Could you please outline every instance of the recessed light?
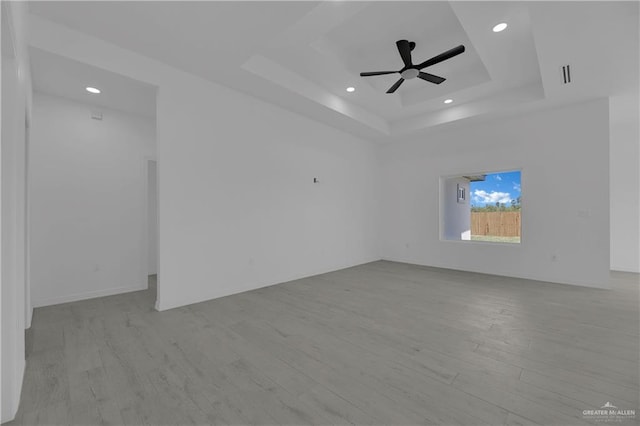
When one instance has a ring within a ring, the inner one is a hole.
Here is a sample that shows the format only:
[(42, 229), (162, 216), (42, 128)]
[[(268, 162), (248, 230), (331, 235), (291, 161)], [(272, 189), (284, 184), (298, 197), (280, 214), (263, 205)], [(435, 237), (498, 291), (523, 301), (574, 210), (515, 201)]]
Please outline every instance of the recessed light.
[(91, 86), (85, 88), (86, 91), (93, 94), (97, 94), (101, 93), (101, 90), (94, 87), (89, 87)]
[(354, 92), (355, 90), (355, 88), (353, 87), (347, 87), (346, 90), (348, 92)]
[(453, 102), (453, 100), (451, 99), (448, 99), (444, 100), (444, 102), (445, 104), (449, 104)]
[(493, 27), (493, 32), (500, 32), (506, 29), (508, 25), (506, 24), (508, 23), (499, 23)]

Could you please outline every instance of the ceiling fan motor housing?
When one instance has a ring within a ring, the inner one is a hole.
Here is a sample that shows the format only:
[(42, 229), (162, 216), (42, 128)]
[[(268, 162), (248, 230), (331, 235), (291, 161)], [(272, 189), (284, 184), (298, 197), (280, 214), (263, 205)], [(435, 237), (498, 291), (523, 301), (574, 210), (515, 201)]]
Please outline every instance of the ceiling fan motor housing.
[(419, 70), (415, 68), (407, 68), (401, 72), (401, 75), (403, 79), (412, 79), (418, 76), (419, 72)]

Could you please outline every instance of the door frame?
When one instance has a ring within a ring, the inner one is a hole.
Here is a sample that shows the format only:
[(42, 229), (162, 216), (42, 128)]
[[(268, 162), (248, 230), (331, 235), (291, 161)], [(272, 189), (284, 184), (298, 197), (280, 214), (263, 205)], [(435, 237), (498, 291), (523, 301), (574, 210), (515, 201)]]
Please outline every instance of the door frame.
[[(156, 200), (159, 201), (158, 166), (157, 156), (144, 156), (142, 169), (144, 185), (143, 186), (143, 200), (144, 202), (142, 224), (142, 253), (141, 280), (143, 287), (148, 289), (149, 262), (151, 253), (149, 251), (149, 218), (148, 199), (150, 189), (148, 175), (150, 162), (155, 162), (156, 168)], [(158, 261), (156, 273), (158, 277), (157, 290), (155, 308), (157, 311), (160, 290), (159, 279), (159, 273), (160, 265)], [(157, 225), (156, 233), (158, 243), (159, 241), (159, 227)], [(159, 209), (157, 209), (157, 220), (159, 223)], [(157, 250), (155, 259), (159, 259), (159, 254)]]

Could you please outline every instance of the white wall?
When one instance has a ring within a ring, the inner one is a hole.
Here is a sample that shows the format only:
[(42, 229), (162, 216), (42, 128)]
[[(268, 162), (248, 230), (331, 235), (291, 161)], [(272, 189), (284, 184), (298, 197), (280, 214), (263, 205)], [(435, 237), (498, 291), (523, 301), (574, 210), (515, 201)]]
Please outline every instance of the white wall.
[(30, 147), (31, 255), (31, 275), (33, 306), (42, 306), (146, 288), (145, 227), (146, 198), (145, 193), (146, 177), (145, 157), (155, 155), (155, 122), (147, 118), (102, 108), (103, 120), (93, 120), (90, 112), (96, 108), (73, 101), (35, 92)]
[[(457, 177), (447, 177), (441, 179), (439, 205), (441, 209), (441, 220), (442, 238), (449, 240), (470, 240), (471, 211), (470, 206), (469, 180), (459, 176)], [(458, 187), (463, 187), (467, 198), (463, 203), (458, 203)]]
[(24, 122), (19, 120), (24, 118), (24, 112), (20, 115), (20, 109), (24, 107), (24, 102), (20, 102), (18, 89), (19, 87), (15, 59), (2, 57), (2, 145), (1, 149), (2, 165), (2, 279), (2, 394), (2, 421), (10, 420), (15, 413), (16, 394), (18, 398), (25, 358), (24, 345), (25, 318), (24, 313), (24, 256), (20, 256), (24, 249), (24, 210), (22, 201), (25, 193), (18, 191), (25, 181), (19, 179), (20, 159), (24, 162)]
[(26, 221), (25, 178), (26, 156), (26, 135), (25, 128), (29, 117), (31, 98), (31, 87), (28, 52), (26, 48), (25, 3), (3, 2), (1, 7), (2, 67), (1, 95), (2, 101), (1, 128), (1, 210), (1, 243), (0, 247), (1, 271), (0, 313), (2, 326), (0, 343), (1, 365), (1, 388), (0, 421), (5, 422), (14, 418), (18, 408), (25, 365), (25, 328), (30, 323), (31, 309), (26, 283), (25, 268)]
[[(375, 212), (376, 165), (375, 146), (368, 142), (282, 109), (97, 39), (32, 16), (33, 29), (31, 40), (33, 46), (158, 86), (157, 113), (159, 216), (158, 308), (162, 310), (378, 259)], [(312, 184), (313, 177), (321, 179), (319, 184)]]
[[(604, 288), (609, 287), (609, 147), (608, 100), (600, 100), (497, 122), (469, 125), (433, 133), (422, 140), (388, 146), (381, 150), (382, 172), (382, 257), (386, 259), (450, 268)], [(522, 169), (522, 241), (521, 245), (451, 241), (439, 240), (438, 197), (439, 177), (488, 170), (509, 170)], [(557, 261), (551, 261), (555, 253)]]
[(640, 132), (639, 128), (640, 112), (639, 97), (637, 92), (622, 96), (610, 97), (610, 115), (611, 119), (610, 134), (610, 159), (611, 181), (610, 187), (611, 217), (611, 269), (640, 273)]
[(147, 254), (148, 258), (148, 275), (152, 275), (157, 273), (158, 233), (158, 219), (157, 174), (157, 161), (148, 160), (147, 165), (147, 234), (148, 250)]
[[(223, 244), (219, 246), (217, 238), (192, 236), (188, 237), (190, 242), (198, 242), (194, 251), (189, 248), (183, 255), (193, 260), (183, 259), (181, 255), (176, 259), (172, 258), (171, 242), (164, 242), (164, 232), (177, 233), (172, 227), (186, 227), (184, 215), (165, 211), (165, 207), (171, 204), (175, 193), (180, 200), (187, 202), (199, 199), (195, 194), (187, 195), (180, 194), (178, 188), (163, 189), (163, 183), (179, 177), (199, 188), (204, 184), (193, 183), (204, 176), (198, 169), (187, 171), (185, 165), (194, 157), (200, 168), (204, 168), (206, 163), (212, 170), (206, 174), (228, 183), (223, 185), (219, 182), (214, 183), (215, 195), (221, 192), (229, 199), (239, 198), (244, 202), (235, 186), (250, 185), (246, 181), (248, 173), (241, 174), (248, 168), (252, 173), (254, 162), (250, 156), (251, 148), (257, 148), (258, 155), (262, 155), (261, 147), (258, 141), (266, 125), (260, 116), (262, 111), (280, 111), (279, 117), (266, 135), (266, 141), (277, 140), (274, 150), (279, 150), (285, 139), (276, 136), (281, 129), (292, 130), (291, 136), (304, 140), (296, 149), (317, 144), (319, 137), (312, 132), (300, 132), (304, 125), (291, 126), (281, 124), (288, 121), (287, 117), (295, 115), (264, 104), (254, 99), (226, 89), (170, 67), (100, 40), (38, 18), (32, 17), (35, 22), (32, 40), (34, 46), (60, 55), (65, 56), (159, 86), (158, 105), (158, 128), (159, 160), (162, 165), (159, 175), (160, 189), (160, 270), (166, 265), (169, 269), (169, 273), (165, 278), (170, 281), (163, 282), (163, 271), (159, 271), (160, 276), (159, 289), (160, 299), (166, 284), (168, 298), (160, 303), (161, 308), (168, 307), (242, 290), (276, 280), (285, 275), (283, 262), (273, 262), (249, 269), (238, 268), (242, 273), (235, 274), (225, 268), (206, 278), (204, 277), (211, 272), (211, 268), (196, 268), (188, 274), (199, 282), (179, 296), (170, 288), (175, 287), (177, 292), (179, 285), (177, 281), (181, 266), (192, 266), (194, 262), (202, 265), (207, 262), (211, 263), (211, 258), (205, 258), (207, 253), (226, 253), (231, 259), (230, 265), (245, 265), (250, 261), (235, 244), (241, 245), (251, 241), (247, 230), (238, 241), (235, 237), (229, 238), (229, 231), (225, 231)], [(453, 244), (465, 244), (452, 242), (439, 244), (437, 250), (430, 241), (438, 235), (437, 222), (430, 223), (437, 209), (437, 200), (430, 199), (428, 209), (423, 204), (427, 193), (437, 194), (437, 184), (423, 179), (421, 188), (415, 188), (416, 198), (411, 198), (409, 205), (417, 204), (421, 206), (411, 218), (410, 224), (421, 225), (413, 231), (409, 231), (410, 225), (400, 227), (405, 235), (383, 235), (389, 242), (383, 245), (387, 257), (391, 256), (400, 260), (411, 260), (421, 263), (432, 257), (434, 263), (441, 265), (454, 267), (458, 264), (463, 268), (508, 274), (532, 276), (559, 281), (584, 281), (571, 271), (579, 268), (576, 261), (586, 257), (572, 252), (578, 245), (572, 242), (572, 238), (586, 238), (585, 243), (592, 243), (593, 238), (601, 239), (602, 217), (608, 218), (608, 213), (602, 213), (599, 206), (579, 209), (582, 211), (590, 209), (591, 217), (572, 222), (574, 227), (561, 227), (557, 233), (547, 231), (542, 235), (549, 235), (550, 241), (526, 244), (526, 223), (524, 227), (523, 244), (518, 247), (508, 246), (511, 251), (505, 255), (511, 258), (512, 262), (501, 262), (495, 269), (491, 260), (486, 264), (482, 253), (504, 253), (505, 249), (498, 245), (491, 246), (487, 249), (482, 249), (480, 255), (468, 264), (450, 260), (458, 257), (462, 252), (470, 250), (472, 254), (477, 249), (466, 246), (459, 248)], [(553, 117), (548, 117), (535, 119), (541, 124), (540, 128), (527, 125), (528, 120), (524, 120), (528, 134), (516, 127), (507, 128), (500, 126), (493, 130), (489, 124), (475, 127), (481, 128), (487, 135), (502, 134), (498, 143), (487, 138), (481, 138), (486, 141), (480, 146), (469, 146), (468, 139), (466, 145), (442, 132), (435, 132), (466, 152), (475, 153), (462, 161), (454, 157), (458, 152), (454, 149), (453, 153), (442, 144), (432, 143), (447, 159), (447, 167), (427, 161), (421, 162), (419, 167), (426, 165), (442, 171), (436, 175), (462, 173), (470, 170), (500, 170), (520, 167), (527, 164), (532, 164), (532, 170), (540, 172), (538, 182), (534, 186), (534, 190), (525, 195), (525, 200), (533, 194), (539, 198), (544, 199), (544, 186), (551, 187), (554, 200), (564, 198), (552, 177), (544, 176), (548, 168), (546, 163), (555, 165), (558, 175), (563, 174), (558, 157), (572, 165), (566, 169), (576, 171), (578, 165), (582, 166), (580, 172), (572, 174), (574, 182), (578, 180), (577, 175), (584, 176), (580, 181), (602, 189), (597, 195), (598, 200), (608, 194), (607, 188), (601, 188), (602, 182), (608, 182), (608, 167), (600, 167), (601, 163), (595, 164), (601, 170), (584, 174), (588, 167), (569, 156), (576, 153), (566, 148), (559, 157), (554, 151), (554, 144), (546, 141), (558, 142), (559, 146), (569, 146), (580, 148), (579, 152), (585, 151), (584, 145), (573, 145), (576, 141), (561, 140), (558, 135), (573, 136), (573, 131), (579, 132), (589, 140), (594, 140), (598, 133), (586, 132), (579, 129), (590, 129), (594, 126), (608, 127), (606, 122), (602, 123), (599, 119), (585, 126), (585, 120), (577, 120), (573, 128)], [(398, 170), (389, 185), (395, 184), (406, 175), (413, 175), (422, 178), (435, 175), (426, 168), (422, 171), (414, 170)], [(236, 160), (240, 155), (239, 150), (246, 150), (244, 158), (251, 158), (246, 165), (241, 162), (241, 169), (229, 171), (231, 161), (217, 167), (227, 153), (230, 160)], [(596, 223), (598, 231), (596, 235), (592, 234), (581, 236), (574, 226), (582, 222)], [(493, 157), (485, 152), (494, 144), (509, 156)], [(473, 141), (480, 139), (471, 134), (472, 130), (461, 128), (458, 133)], [(389, 149), (400, 153), (404, 150), (421, 150), (410, 144), (404, 148), (396, 147), (383, 149), (383, 153)], [(600, 255), (609, 258), (608, 242), (599, 244)], [(177, 149), (177, 140), (181, 143), (187, 139), (181, 154), (174, 160), (172, 156)], [(241, 212), (239, 216), (228, 225), (234, 227), (238, 226), (243, 229), (241, 217), (248, 214)], [(577, 218), (577, 211), (573, 207), (570, 212), (562, 212), (562, 218)], [(367, 248), (365, 256), (353, 256), (361, 258), (376, 257), (375, 249)], [(558, 262), (550, 264), (550, 250), (558, 255)], [(258, 283), (253, 278), (254, 270), (261, 273), (262, 280)], [(339, 155), (339, 151), (345, 144), (332, 147), (335, 155)], [(408, 251), (405, 245), (408, 240), (415, 241), (417, 245), (412, 245)], [(206, 153), (215, 154), (215, 158), (197, 157)], [(262, 165), (254, 171), (268, 171), (267, 165)], [(341, 134), (340, 138), (344, 140), (355, 140), (355, 138)], [(595, 147), (586, 149), (587, 153), (602, 147), (596, 143)], [(336, 258), (331, 258), (325, 263), (337, 265)], [(304, 267), (305, 273), (315, 272), (314, 268)], [(608, 158), (608, 152), (599, 153), (600, 158)], [(528, 179), (527, 170), (523, 170), (523, 181)], [(233, 216), (232, 212), (224, 211), (224, 217)], [(226, 110), (225, 106), (230, 99), (231, 110)], [(527, 221), (527, 211), (523, 211), (523, 220)], [(380, 201), (381, 205), (389, 205), (386, 199)], [(329, 133), (336, 132), (325, 128), (322, 132)], [(171, 213), (170, 217), (163, 219), (164, 213)], [(241, 194), (250, 194), (252, 189), (248, 189)], [(594, 262), (593, 267), (599, 267), (601, 262)], [(531, 148), (532, 143), (537, 144), (540, 148)], [(423, 156), (430, 156), (433, 152), (425, 152)], [(395, 227), (391, 233), (397, 233), (399, 227)], [(176, 236), (175, 242), (185, 242)], [(585, 185), (580, 187), (580, 191), (586, 191)], [(528, 226), (536, 226), (536, 219)], [(424, 216), (424, 210), (429, 210), (429, 215)], [(206, 219), (198, 215), (195, 219), (202, 220)], [(314, 123), (311, 128), (316, 129), (319, 125)], [(384, 169), (389, 169), (391, 163), (387, 163)], [(204, 234), (213, 232), (214, 226)], [(519, 263), (523, 263), (523, 270), (518, 267)], [(558, 111), (551, 111), (549, 115), (554, 115)], [(512, 135), (511, 141), (504, 135)], [(211, 205), (205, 205), (206, 209), (212, 209)], [(590, 281), (586, 273), (585, 283)], [(259, 264), (254, 257), (254, 266)], [(599, 281), (598, 277), (594, 276), (593, 281)], [(304, 120), (296, 116), (295, 121)], [(428, 227), (422, 227), (423, 223), (428, 223)], [(368, 216), (368, 221), (376, 216)], [(199, 237), (208, 241), (198, 241)], [(441, 254), (442, 250), (451, 254)], [(261, 181), (251, 182), (258, 185)], [(399, 216), (405, 211), (400, 209)], [(590, 247), (587, 251), (594, 254)], [(576, 106), (579, 110), (585, 106)], [(370, 148), (361, 148), (367, 152)], [(513, 253), (525, 253), (529, 256)], [(192, 190), (187, 185), (187, 192)], [(209, 194), (205, 189), (202, 194)], [(574, 233), (567, 238), (567, 233)], [(521, 145), (527, 148), (520, 150)], [(408, 162), (419, 162), (415, 159)], [(550, 121), (554, 125), (546, 125)], [(363, 144), (361, 140), (355, 144)], [(293, 163), (298, 160), (294, 156)], [(450, 248), (439, 250), (445, 246)], [(171, 165), (165, 164), (166, 159)], [(600, 175), (603, 171), (607, 176)], [(178, 203), (173, 208), (178, 209)], [(220, 205), (227, 206), (227, 202)], [(588, 158), (593, 159), (590, 153)], [(589, 159), (588, 166), (592, 165)], [(559, 133), (555, 132), (557, 126)], [(185, 111), (180, 111), (183, 106)], [(535, 238), (535, 233), (530, 236)], [(582, 250), (579, 246), (578, 253)], [(397, 244), (397, 240), (403, 240)], [(418, 145), (423, 144), (421, 140)]]
[[(226, 88), (193, 79), (185, 79), (176, 84), (161, 85), (158, 100), (159, 140), (160, 281), (162, 285), (159, 308), (164, 309), (213, 298), (366, 262), (377, 259), (375, 215), (375, 178), (376, 160), (374, 146), (355, 137)], [(320, 183), (312, 183), (315, 176)]]

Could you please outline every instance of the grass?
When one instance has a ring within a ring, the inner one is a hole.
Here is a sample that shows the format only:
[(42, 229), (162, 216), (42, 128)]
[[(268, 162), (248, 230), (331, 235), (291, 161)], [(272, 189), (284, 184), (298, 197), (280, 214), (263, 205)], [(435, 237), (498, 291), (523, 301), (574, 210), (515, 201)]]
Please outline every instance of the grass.
[(513, 237), (494, 236), (484, 235), (471, 235), (471, 240), (474, 241), (496, 242), (509, 243), (520, 243), (521, 239), (519, 236)]

